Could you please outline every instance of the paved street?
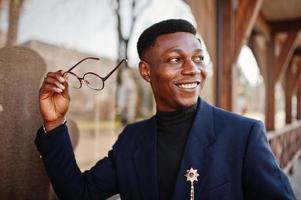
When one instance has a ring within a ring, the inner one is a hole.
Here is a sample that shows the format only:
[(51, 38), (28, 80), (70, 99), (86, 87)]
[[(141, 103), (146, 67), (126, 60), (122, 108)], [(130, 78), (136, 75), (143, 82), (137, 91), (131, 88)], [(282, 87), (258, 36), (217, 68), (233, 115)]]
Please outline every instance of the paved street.
[(289, 177), (293, 188), (296, 195), (297, 200), (301, 200), (301, 157), (295, 164), (293, 170), (294, 168), (292, 176)]

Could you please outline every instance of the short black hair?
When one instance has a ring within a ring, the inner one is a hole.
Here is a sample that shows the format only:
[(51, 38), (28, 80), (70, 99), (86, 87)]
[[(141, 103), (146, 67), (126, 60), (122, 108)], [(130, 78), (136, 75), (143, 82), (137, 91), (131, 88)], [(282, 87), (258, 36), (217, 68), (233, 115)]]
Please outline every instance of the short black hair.
[(191, 33), (196, 36), (196, 30), (194, 26), (189, 22), (183, 19), (169, 19), (154, 24), (143, 31), (138, 40), (137, 44), (137, 48), (138, 54), (140, 59), (142, 59), (143, 55), (148, 48), (154, 45), (155, 42), (158, 36), (165, 34), (173, 33), (178, 32), (186, 32)]

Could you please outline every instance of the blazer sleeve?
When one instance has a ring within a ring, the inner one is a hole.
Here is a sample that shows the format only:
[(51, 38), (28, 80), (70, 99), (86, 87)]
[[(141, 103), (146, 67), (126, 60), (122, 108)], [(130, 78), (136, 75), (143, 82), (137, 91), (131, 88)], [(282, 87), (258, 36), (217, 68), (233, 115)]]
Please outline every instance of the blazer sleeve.
[(117, 150), (117, 144), (109, 153), (107, 157), (97, 162), (97, 164), (89, 170), (82, 173), (79, 168), (76, 162), (68, 132), (68, 129), (66, 125), (62, 125), (53, 130), (49, 134), (45, 134), (41, 128), (38, 132), (35, 141), (35, 143), (42, 157), (43, 162), (54, 189), (59, 199), (105, 199), (119, 192), (118, 191), (114, 161), (114, 155)]
[(258, 199), (256, 200), (265, 199), (275, 199), (292, 200), (296, 199), (287, 177), (282, 171), (278, 165), (276, 160), (270, 148), (266, 135), (264, 126), (262, 122), (255, 121), (253, 125), (249, 134), (245, 157), (244, 160), (243, 175), (243, 179), (244, 195), (245, 199)]

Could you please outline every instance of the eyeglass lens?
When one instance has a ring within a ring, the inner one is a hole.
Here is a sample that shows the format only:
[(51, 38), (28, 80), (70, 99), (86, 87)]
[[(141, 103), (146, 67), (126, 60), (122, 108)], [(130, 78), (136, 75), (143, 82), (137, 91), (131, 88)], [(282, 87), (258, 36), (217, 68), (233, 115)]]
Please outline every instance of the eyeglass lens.
[(65, 75), (65, 77), (68, 83), (68, 85), (72, 87), (77, 89), (81, 88), (83, 82), (90, 88), (96, 90), (102, 90), (104, 87), (104, 82), (101, 78), (96, 75), (92, 73), (86, 73), (83, 78), (84, 79), (79, 79), (76, 75), (71, 72), (67, 72)]
[(66, 72), (64, 75), (65, 79), (66, 78), (68, 85), (74, 88), (78, 88), (77, 89), (81, 88), (81, 84), (82, 85), (79, 78), (74, 74), (71, 72)]
[(102, 90), (104, 87), (104, 83), (103, 79), (102, 79), (94, 74), (92, 73), (86, 73), (83, 78), (84, 78), (84, 80), (87, 86), (92, 89), (97, 90)]

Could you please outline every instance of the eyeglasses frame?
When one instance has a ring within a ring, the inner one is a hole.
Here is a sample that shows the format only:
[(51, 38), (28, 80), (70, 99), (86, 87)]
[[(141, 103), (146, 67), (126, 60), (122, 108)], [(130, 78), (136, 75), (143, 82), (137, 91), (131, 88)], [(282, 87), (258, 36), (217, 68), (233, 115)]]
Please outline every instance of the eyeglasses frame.
[(119, 67), (123, 62), (127, 62), (127, 59), (123, 59), (116, 65), (114, 69), (109, 72), (105, 77), (101, 77), (101, 76), (93, 72), (87, 72), (82, 76), (84, 77), (78, 77), (75, 73), (71, 72), (72, 70), (85, 61), (90, 59), (93, 60), (100, 60), (100, 58), (94, 57), (86, 57), (84, 58), (78, 62), (65, 72), (64, 71), (63, 76), (68, 73), (70, 73), (74, 75), (79, 81), (80, 82), (80, 86), (77, 88), (76, 86), (76, 89), (80, 89), (82, 86), (82, 82), (86, 81), (85, 80), (84, 78), (87, 74), (91, 74), (96, 76), (102, 80), (103, 82), (102, 88), (98, 89), (92, 88), (87, 84), (87, 86), (91, 89), (98, 91), (100, 91), (104, 88), (105, 84), (105, 82)]

